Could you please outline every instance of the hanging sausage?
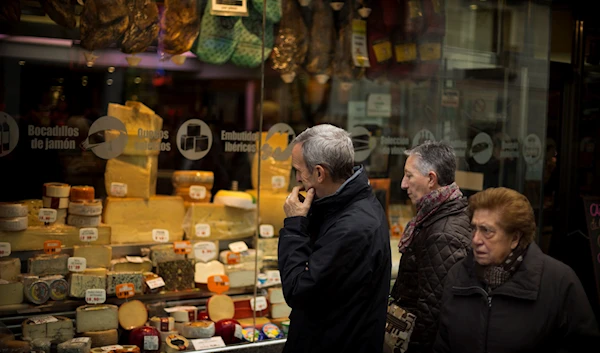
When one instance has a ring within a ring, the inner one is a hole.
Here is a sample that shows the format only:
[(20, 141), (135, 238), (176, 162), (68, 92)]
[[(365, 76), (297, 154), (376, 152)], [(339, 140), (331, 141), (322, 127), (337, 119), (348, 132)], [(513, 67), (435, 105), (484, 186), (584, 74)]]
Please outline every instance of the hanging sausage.
[[(157, 39), (159, 30), (159, 17), (158, 8), (154, 0), (127, 0), (127, 5), (129, 12), (129, 25), (123, 36), (121, 43), (121, 52), (128, 54), (134, 54), (143, 52)], [(140, 58), (133, 56), (127, 58), (128, 63), (132, 66), (137, 66)]]
[(299, 5), (296, 1), (284, 0), (282, 4), (282, 17), (280, 23), (279, 30), (275, 39), (275, 45), (272, 52), (271, 57), (272, 68), (280, 74), (283, 81), (287, 83), (293, 82), (297, 73), (298, 67), (304, 63), (308, 49), (308, 30), (299, 10)]

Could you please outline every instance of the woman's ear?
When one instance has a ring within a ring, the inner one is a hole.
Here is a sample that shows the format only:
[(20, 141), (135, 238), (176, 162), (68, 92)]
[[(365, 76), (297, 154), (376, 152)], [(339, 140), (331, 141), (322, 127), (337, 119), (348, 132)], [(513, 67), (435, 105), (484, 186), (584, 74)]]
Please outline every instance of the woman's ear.
[(522, 232), (518, 231), (514, 233), (513, 233), (511, 241), (511, 250), (514, 250), (518, 245), (519, 244), (522, 237)]

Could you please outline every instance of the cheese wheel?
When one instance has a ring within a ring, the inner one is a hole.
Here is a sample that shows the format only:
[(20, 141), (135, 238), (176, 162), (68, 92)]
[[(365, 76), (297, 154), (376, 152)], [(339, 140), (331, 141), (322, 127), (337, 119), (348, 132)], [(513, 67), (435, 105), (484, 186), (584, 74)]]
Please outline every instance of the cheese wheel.
[(50, 289), (50, 299), (57, 301), (64, 300), (67, 298), (69, 291), (69, 283), (65, 279), (60, 276), (62, 278), (56, 278), (50, 281), (49, 285)]
[(50, 197), (68, 198), (70, 195), (70, 185), (63, 183), (44, 183), (43, 186), (43, 196)]
[(69, 205), (69, 198), (49, 197), (44, 196), (42, 199), (43, 199), (43, 208), (62, 209), (67, 209)]
[(213, 172), (207, 171), (174, 171), (172, 178), (173, 188), (188, 187), (194, 185), (211, 185), (206, 189), (211, 189), (214, 182), (214, 176)]
[(186, 322), (195, 321), (195, 320), (197, 313), (197, 309), (193, 309), (189, 308), (191, 309), (173, 311), (169, 315), (174, 318), (175, 322), (180, 322), (184, 323)]
[(165, 347), (165, 351), (168, 353), (172, 353), (182, 351), (186, 351), (189, 346), (189, 341), (184, 337), (180, 335), (170, 335), (166, 338), (165, 343), (166, 343)]
[(237, 191), (220, 190), (216, 194), (213, 201), (214, 204), (221, 204), (226, 206), (244, 209), (253, 209), (257, 206), (254, 202), (253, 198), (249, 193)]
[(116, 345), (118, 342), (118, 332), (115, 328), (110, 330), (96, 331), (84, 332), (79, 336), (85, 337), (89, 337), (91, 340), (91, 345), (93, 348), (98, 347)]
[(68, 318), (60, 316), (45, 316), (48, 320), (40, 320), (43, 318), (38, 316), (36, 321), (34, 316), (24, 321), (21, 326), (23, 338), (32, 341), (36, 339), (44, 339), (48, 338), (52, 340), (52, 343), (59, 343), (71, 340), (74, 336), (73, 327), (73, 321)]
[(139, 327), (144, 326), (148, 318), (148, 312), (146, 308), (145, 304), (138, 300), (133, 300), (125, 303), (121, 305), (118, 311), (118, 317), (120, 325), (126, 330), (130, 330)]
[(0, 202), (0, 218), (7, 218), (26, 217), (29, 211), (27, 206), (22, 203), (12, 202)]
[(185, 323), (181, 322), (175, 322), (175, 331), (179, 332), (177, 333), (181, 333), (183, 332), (183, 328)]
[(189, 322), (184, 324), (183, 331), (182, 333), (184, 337), (189, 338), (209, 338), (214, 336), (215, 332), (215, 326), (214, 322), (210, 321), (197, 321), (195, 322)]
[(101, 200), (97, 199), (98, 200), (81, 200), (71, 201), (69, 204), (69, 214), (81, 216), (97, 216), (102, 214), (103, 207)]
[(116, 305), (103, 304), (101, 305), (89, 305), (78, 307), (76, 310), (76, 325), (78, 333), (93, 331), (100, 331), (113, 329), (117, 329), (119, 325), (118, 316), (118, 309)]
[(150, 320), (150, 324), (161, 332), (169, 332), (174, 331), (175, 325), (175, 319), (172, 317), (152, 317)]
[(95, 227), (99, 225), (101, 220), (101, 216), (82, 216), (71, 214), (70, 214), (67, 219), (67, 224), (72, 226), (79, 227)]
[(74, 201), (93, 200), (95, 196), (95, 192), (94, 187), (90, 186), (73, 186), (72, 188), (71, 186), (70, 197), (70, 201)]
[(28, 226), (28, 217), (16, 217), (14, 218), (0, 218), (0, 231), (19, 231), (26, 230)]
[(160, 332), (161, 343), (162, 342), (166, 342), (167, 337), (172, 336), (179, 334), (179, 332), (177, 331), (171, 331), (167, 332)]
[(211, 321), (216, 322), (223, 319), (230, 319), (234, 317), (235, 313), (235, 308), (233, 300), (229, 296), (225, 295), (215, 295), (208, 299), (207, 306), (207, 310)]
[(38, 280), (31, 283), (27, 283), (24, 288), (24, 293), (27, 300), (34, 304), (40, 305), (46, 302), (50, 299), (50, 288), (47, 282), (42, 280)]
[(204, 193), (203, 198), (196, 198), (191, 195), (197, 195), (191, 193), (191, 187), (179, 188), (175, 189), (174, 194), (183, 198), (184, 202), (199, 203), (209, 203), (212, 196), (211, 189), (206, 187), (205, 185), (195, 185), (195, 187), (204, 188)]

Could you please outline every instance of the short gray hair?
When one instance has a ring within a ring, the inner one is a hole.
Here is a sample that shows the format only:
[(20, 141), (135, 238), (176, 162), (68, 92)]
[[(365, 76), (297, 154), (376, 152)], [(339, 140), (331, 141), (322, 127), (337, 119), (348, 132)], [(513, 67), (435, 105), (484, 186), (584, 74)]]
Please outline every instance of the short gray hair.
[(418, 157), (416, 164), (417, 168), (422, 175), (426, 175), (431, 171), (435, 172), (438, 178), (438, 184), (441, 186), (446, 186), (455, 182), (455, 174), (457, 166), (456, 161), (456, 156), (453, 147), (445, 141), (427, 141), (422, 144), (417, 146), (412, 149), (405, 151), (405, 155), (409, 156), (413, 155)]
[(334, 181), (346, 180), (353, 174), (354, 160), (354, 148), (349, 133), (344, 130), (329, 124), (320, 124), (305, 130), (294, 139), (293, 144), (301, 143), (303, 157), (309, 172), (313, 172), (314, 168), (319, 164), (328, 170)]

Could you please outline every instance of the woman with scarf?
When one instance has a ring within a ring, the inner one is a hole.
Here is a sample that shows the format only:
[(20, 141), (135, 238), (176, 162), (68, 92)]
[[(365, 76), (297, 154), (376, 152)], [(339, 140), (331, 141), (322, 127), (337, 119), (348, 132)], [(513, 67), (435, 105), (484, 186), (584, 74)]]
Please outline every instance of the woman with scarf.
[(453, 268), (448, 275), (444, 288), (439, 332), (433, 350), (438, 353), (501, 352), (519, 353), (524, 352), (599, 352), (600, 338), (593, 312), (583, 288), (575, 273), (566, 265), (544, 254), (534, 242), (536, 229), (533, 209), (526, 197), (516, 191), (504, 188), (491, 188), (474, 195), (469, 199), (469, 208), (472, 214), (471, 222), (473, 229), (472, 248), (467, 257)]
[[(432, 346), (437, 333), (439, 312), (444, 280), (451, 267), (457, 262), (465, 257), (470, 243), (470, 226), (467, 212), (467, 201), (454, 181), (456, 166), (456, 157), (451, 146), (444, 142), (426, 142), (406, 152), (408, 156), (405, 166), (405, 173), (401, 187), (406, 190), (417, 211), (416, 215), (407, 226), (399, 244), (399, 250), (402, 254), (397, 278), (391, 293), (392, 302), (401, 308), (416, 316), (416, 322), (409, 341), (407, 353), (428, 353), (432, 351)], [(394, 342), (387, 335), (385, 352), (394, 352), (403, 351), (401, 342)]]

